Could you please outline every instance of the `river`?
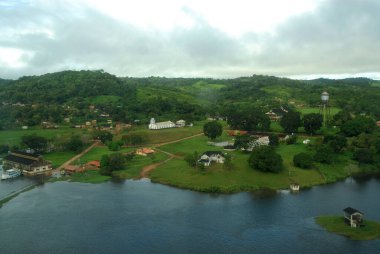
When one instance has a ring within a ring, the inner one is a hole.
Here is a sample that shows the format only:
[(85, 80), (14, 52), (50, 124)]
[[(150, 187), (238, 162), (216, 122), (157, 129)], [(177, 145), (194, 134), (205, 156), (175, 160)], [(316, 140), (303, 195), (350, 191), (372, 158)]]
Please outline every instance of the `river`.
[(47, 183), (19, 195), (0, 208), (0, 253), (325, 253), (380, 253), (380, 240), (366, 241), (355, 241), (327, 232), (314, 223), (314, 216), (326, 214), (342, 214), (342, 210), (349, 205), (364, 212), (365, 218), (380, 221), (380, 180), (375, 178), (359, 181), (349, 178), (344, 181), (324, 186), (319, 186), (294, 194), (284, 191), (278, 193), (265, 191), (227, 195), (204, 194), (151, 183), (147, 180), (134, 181), (130, 180), (109, 182), (102, 184), (90, 184), (65, 182)]

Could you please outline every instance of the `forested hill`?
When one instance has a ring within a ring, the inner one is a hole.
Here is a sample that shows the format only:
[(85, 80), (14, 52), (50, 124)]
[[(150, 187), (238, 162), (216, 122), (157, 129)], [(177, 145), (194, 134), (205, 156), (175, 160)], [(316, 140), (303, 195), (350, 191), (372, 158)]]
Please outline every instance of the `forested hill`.
[(295, 80), (270, 76), (256, 75), (231, 79), (148, 77), (144, 78), (118, 77), (102, 71), (63, 71), (39, 76), (31, 76), (23, 77), (17, 80), (6, 80), (0, 79), (0, 117), (2, 121), (0, 127), (11, 128), (23, 125), (39, 125), (43, 120), (61, 124), (65, 118), (71, 118), (70, 124), (81, 124), (85, 121), (96, 119), (102, 121), (101, 115), (108, 115), (115, 121), (147, 123), (151, 117), (155, 117), (158, 121), (181, 119), (188, 121), (203, 119), (207, 116), (222, 116), (232, 108), (255, 108), (265, 112), (271, 109), (284, 106), (297, 107), (315, 107), (319, 105), (321, 92), (328, 91), (330, 95), (330, 105), (357, 114), (364, 113), (380, 118), (380, 82), (362, 78), (354, 78), (338, 80), (321, 79), (311, 80)]
[(125, 85), (124, 82), (115, 76), (101, 71), (64, 71), (55, 73), (38, 76), (26, 76), (14, 81), (8, 82), (4, 85), (0, 91), (0, 98), (3, 102), (31, 104), (34, 103), (63, 103), (74, 98), (80, 97), (81, 98), (103, 95), (115, 95), (123, 97), (133, 96), (134, 89), (133, 89)]

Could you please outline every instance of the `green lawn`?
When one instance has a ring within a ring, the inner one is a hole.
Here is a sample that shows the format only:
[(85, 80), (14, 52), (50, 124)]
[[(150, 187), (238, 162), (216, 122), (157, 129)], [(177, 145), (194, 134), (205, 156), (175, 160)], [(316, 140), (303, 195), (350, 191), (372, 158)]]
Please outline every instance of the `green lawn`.
[(87, 130), (76, 129), (70, 128), (48, 129), (34, 128), (30, 128), (32, 129), (24, 130), (1, 130), (0, 133), (0, 144), (16, 145), (20, 145), (21, 137), (25, 135), (35, 134), (39, 136), (42, 136), (48, 139), (61, 136), (63, 135), (78, 134), (87, 132)]
[(48, 153), (43, 155), (43, 158), (52, 162), (53, 169), (54, 168), (56, 168), (63, 164), (63, 163), (71, 158), (77, 154), (75, 153), (70, 151), (66, 151), (64, 152), (54, 152)]
[(364, 220), (364, 227), (356, 228), (352, 228), (344, 222), (343, 216), (320, 216), (315, 219), (317, 224), (318, 224), (324, 228), (329, 232), (330, 232), (345, 236), (353, 240), (367, 240), (380, 239), (380, 223), (372, 221)]
[(126, 163), (126, 166), (124, 170), (115, 171), (114, 170), (113, 175), (118, 177), (120, 178), (124, 178), (128, 179), (133, 178), (138, 178), (143, 167), (156, 163), (163, 161), (169, 157), (165, 154), (160, 152), (156, 152), (154, 155), (144, 156), (135, 155), (131, 161)]
[[(94, 183), (100, 183), (108, 181), (108, 180), (112, 178), (109, 176), (100, 175), (99, 172), (99, 170), (89, 170), (84, 172), (78, 173), (73, 173), (68, 179), (71, 181), (75, 182)], [(61, 179), (64, 180), (65, 180), (65, 178)]]
[(124, 148), (119, 151), (111, 151), (105, 146), (97, 146), (99, 147), (95, 147), (90, 151), (81, 157), (81, 158), (74, 162), (74, 164), (82, 164), (86, 163), (90, 161), (96, 160), (100, 160), (103, 155), (108, 155), (114, 153), (128, 153), (135, 150), (134, 148)]
[[(158, 147), (161, 149), (179, 156), (185, 156), (185, 155), (194, 153), (196, 150), (198, 153), (202, 153), (208, 150), (219, 151), (219, 150), (223, 150), (223, 148), (210, 145), (207, 143), (209, 140), (208, 138), (202, 135), (191, 139), (185, 140), (178, 142)], [(231, 140), (231, 138), (227, 139), (228, 138), (224, 139), (222, 140)]]
[(134, 133), (137, 133), (146, 135), (148, 144), (156, 144), (161, 143), (168, 142), (191, 136), (197, 134), (201, 133), (203, 130), (203, 124), (197, 124), (192, 127), (174, 128), (158, 130), (150, 130), (146, 128), (143, 128), (125, 132), (123, 135)]

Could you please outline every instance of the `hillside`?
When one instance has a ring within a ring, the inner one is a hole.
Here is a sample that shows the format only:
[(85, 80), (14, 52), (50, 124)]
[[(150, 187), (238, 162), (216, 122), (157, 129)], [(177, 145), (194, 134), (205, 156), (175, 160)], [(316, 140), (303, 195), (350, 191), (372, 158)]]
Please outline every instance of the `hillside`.
[(361, 78), (336, 80), (322, 79), (304, 81), (270, 76), (256, 75), (231, 79), (187, 78), (175, 78), (155, 77), (139, 78), (125, 77), (121, 78), (101, 71), (65, 71), (35, 76), (22, 77), (17, 80), (0, 80), (0, 99), (3, 103), (0, 107), (0, 116), (3, 120), (1, 125), (5, 128), (11, 128), (23, 125), (33, 126), (38, 125), (43, 121), (62, 123), (65, 118), (70, 118), (71, 124), (79, 124), (89, 120), (105, 121), (99, 116), (107, 115), (115, 121), (147, 123), (152, 116), (160, 120), (177, 119), (182, 118), (188, 121), (200, 120), (207, 116), (221, 116), (232, 106), (254, 107), (266, 111), (286, 105), (298, 109), (318, 106), (320, 102), (320, 93), (327, 90), (330, 94), (330, 105), (337, 108), (346, 109), (356, 114), (364, 113), (380, 117), (380, 88), (377, 81)]

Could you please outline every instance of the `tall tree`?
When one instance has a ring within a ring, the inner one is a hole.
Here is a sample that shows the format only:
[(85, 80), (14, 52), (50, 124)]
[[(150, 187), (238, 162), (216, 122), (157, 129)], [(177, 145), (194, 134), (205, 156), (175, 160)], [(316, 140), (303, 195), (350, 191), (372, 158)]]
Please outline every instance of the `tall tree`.
[(289, 112), (284, 115), (280, 120), (280, 124), (286, 133), (295, 133), (297, 132), (299, 127), (301, 127), (302, 122), (301, 121), (301, 114), (298, 112), (297, 111), (289, 110)]
[(216, 137), (221, 136), (223, 129), (223, 128), (222, 124), (216, 121), (212, 121), (207, 123), (203, 126), (203, 129), (204, 135), (208, 137), (212, 140), (214, 140)]
[(281, 171), (283, 168), (283, 161), (281, 156), (275, 152), (275, 151), (272, 147), (266, 146), (261, 146), (259, 147), (254, 149), (251, 154), (248, 160), (250, 167), (264, 172), (276, 172), (274, 173)]
[(304, 127), (306, 132), (310, 134), (315, 134), (315, 132), (319, 130), (322, 126), (323, 121), (323, 117), (321, 114), (315, 113), (312, 113), (304, 115), (303, 120)]
[(47, 139), (41, 136), (39, 136), (35, 134), (31, 134), (29, 135), (25, 135), (21, 137), (21, 143), (27, 147), (36, 151), (37, 152), (43, 152), (46, 150), (48, 141), (47, 140)]

